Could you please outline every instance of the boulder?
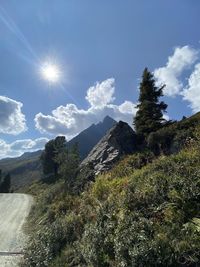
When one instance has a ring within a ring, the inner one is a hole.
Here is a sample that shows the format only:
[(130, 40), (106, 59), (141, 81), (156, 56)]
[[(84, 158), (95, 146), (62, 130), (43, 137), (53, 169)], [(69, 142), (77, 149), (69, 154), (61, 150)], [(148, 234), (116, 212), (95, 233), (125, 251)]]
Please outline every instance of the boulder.
[(136, 149), (136, 135), (132, 128), (128, 124), (124, 122), (120, 121), (109, 130), (108, 132), (98, 143), (91, 151), (87, 157), (83, 160), (81, 164), (81, 169), (85, 166), (90, 166), (93, 170), (95, 175), (99, 174), (112, 168), (113, 164), (120, 159), (123, 155), (135, 153), (134, 152)]

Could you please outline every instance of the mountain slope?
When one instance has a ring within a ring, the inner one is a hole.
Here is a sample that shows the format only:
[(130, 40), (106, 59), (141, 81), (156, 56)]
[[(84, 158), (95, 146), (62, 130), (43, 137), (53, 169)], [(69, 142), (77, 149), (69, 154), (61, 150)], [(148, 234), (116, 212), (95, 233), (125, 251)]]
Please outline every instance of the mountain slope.
[[(25, 153), (21, 156), (16, 158), (8, 158), (0, 160), (0, 168), (4, 172), (8, 172), (11, 174), (11, 178), (12, 188), (15, 190), (25, 185), (29, 185), (35, 180), (40, 179), (42, 171), (40, 161), (39, 159), (42, 151), (41, 150), (34, 152), (29, 152)], [(107, 132), (107, 131), (117, 122), (108, 116), (102, 121), (97, 124), (93, 124), (88, 128), (83, 131), (67, 143), (69, 147), (78, 142), (81, 159), (85, 158), (90, 151)]]
[(165, 128), (167, 136), (173, 130), (173, 137), (178, 141), (180, 136), (191, 137), (177, 153), (170, 155), (163, 155), (151, 158), (145, 150), (123, 158), (113, 169), (98, 176), (82, 193), (77, 195), (66, 190), (66, 180), (61, 180), (56, 184), (48, 186), (40, 183), (29, 189), (31, 193), (36, 195), (36, 202), (29, 219), (32, 235), (25, 253), (25, 261), (23, 267), (34, 265), (42, 266), (44, 258), (48, 267), (70, 266), (113, 267), (129, 266), (136, 267), (140, 266), (149, 267), (175, 267), (191, 267), (200, 266), (200, 167), (200, 127), (199, 113), (195, 116), (171, 125)]

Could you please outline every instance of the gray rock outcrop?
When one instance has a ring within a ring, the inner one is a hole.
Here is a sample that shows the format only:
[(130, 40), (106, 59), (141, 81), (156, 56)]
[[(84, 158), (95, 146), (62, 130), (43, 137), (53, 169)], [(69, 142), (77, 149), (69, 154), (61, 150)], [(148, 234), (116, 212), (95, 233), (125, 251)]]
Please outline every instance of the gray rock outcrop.
[(112, 168), (113, 164), (121, 158), (124, 155), (133, 153), (136, 149), (136, 135), (132, 128), (128, 124), (124, 122), (120, 121), (109, 130), (108, 132), (98, 143), (91, 151), (87, 157), (86, 157), (81, 164), (81, 167), (88, 166), (93, 169), (95, 175), (108, 170)]

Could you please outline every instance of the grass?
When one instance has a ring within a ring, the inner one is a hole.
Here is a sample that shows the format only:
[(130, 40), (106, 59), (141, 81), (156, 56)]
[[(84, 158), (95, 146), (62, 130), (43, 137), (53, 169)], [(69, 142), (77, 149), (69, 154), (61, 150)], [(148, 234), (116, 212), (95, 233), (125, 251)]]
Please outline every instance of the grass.
[(28, 192), (36, 195), (36, 202), (29, 219), (31, 238), (25, 254), (24, 266), (70, 267), (74, 266), (103, 267), (126, 267), (135, 266), (140, 267), (167, 266), (171, 267), (178, 266), (200, 266), (200, 150), (199, 129), (196, 134), (196, 140), (191, 140), (189, 144), (177, 154), (155, 158), (150, 154), (139, 154), (126, 157), (110, 171), (97, 177), (87, 190), (78, 195), (66, 192), (64, 180), (59, 181), (53, 185), (48, 185), (40, 183), (35, 183)]

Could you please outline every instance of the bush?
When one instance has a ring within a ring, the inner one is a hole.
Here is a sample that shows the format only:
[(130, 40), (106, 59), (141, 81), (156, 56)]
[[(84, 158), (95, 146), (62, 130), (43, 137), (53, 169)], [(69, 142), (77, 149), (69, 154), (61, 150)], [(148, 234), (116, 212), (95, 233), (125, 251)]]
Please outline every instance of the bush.
[(31, 241), (26, 249), (24, 259), (21, 266), (28, 267), (26, 266), (33, 267), (37, 266), (44, 267), (49, 267), (49, 265), (53, 258), (58, 254), (65, 243), (66, 242), (65, 231), (65, 226), (63, 221), (55, 221), (54, 223), (50, 224), (47, 225), (41, 228), (38, 232), (34, 234), (34, 238)]
[(30, 218), (32, 222), (36, 222), (30, 242), (25, 254), (25, 260), (22, 266), (44, 266), (55, 267), (59, 266), (66, 267), (78, 266), (105, 267), (152, 267), (199, 266), (200, 262), (200, 145), (200, 132), (197, 128), (193, 138), (185, 148), (177, 154), (169, 156), (163, 155), (156, 159), (151, 153), (131, 155), (125, 158), (120, 162), (109, 172), (101, 175), (81, 194), (74, 194), (64, 190), (62, 181), (43, 189), (32, 211)]

